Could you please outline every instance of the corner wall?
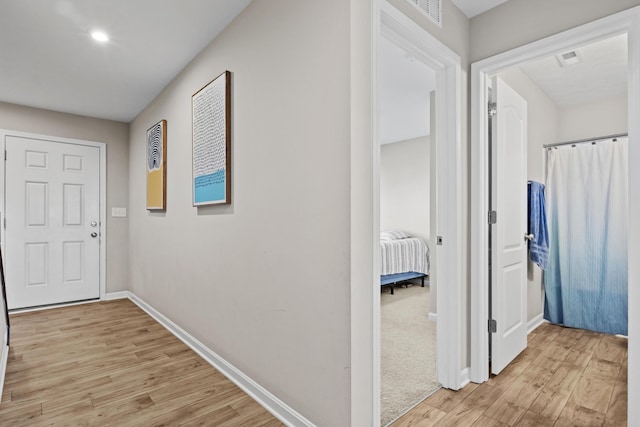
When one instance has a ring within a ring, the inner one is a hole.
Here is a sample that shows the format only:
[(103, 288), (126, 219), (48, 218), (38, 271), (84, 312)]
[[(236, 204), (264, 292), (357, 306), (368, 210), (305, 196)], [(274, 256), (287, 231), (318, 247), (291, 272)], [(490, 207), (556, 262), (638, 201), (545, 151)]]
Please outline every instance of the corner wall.
[[(295, 2), (284, 0), (254, 0), (219, 36), (196, 57), (130, 125), (130, 290), (274, 395), (315, 424), (337, 426), (350, 424), (350, 113), (350, 3), (345, 1)], [(231, 145), (232, 205), (192, 207), (192, 166), (191, 95), (226, 69), (232, 73), (232, 141)], [(162, 118), (167, 120), (167, 209), (164, 214), (145, 210), (145, 130)]]
[(0, 103), (0, 129), (106, 143), (107, 159), (107, 204), (106, 208), (107, 214), (106, 222), (107, 236), (106, 261), (106, 293), (128, 290), (128, 280), (127, 273), (129, 264), (128, 251), (128, 218), (111, 218), (111, 207), (128, 207), (129, 179), (129, 125), (124, 123), (69, 114), (5, 103)]

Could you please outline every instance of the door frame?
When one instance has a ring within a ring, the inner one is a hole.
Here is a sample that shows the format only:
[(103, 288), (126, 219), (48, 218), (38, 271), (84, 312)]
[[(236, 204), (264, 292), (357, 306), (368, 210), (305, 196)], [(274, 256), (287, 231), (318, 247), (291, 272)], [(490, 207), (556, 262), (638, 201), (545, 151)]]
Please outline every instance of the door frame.
[[(556, 53), (624, 33), (628, 34), (628, 127), (630, 141), (634, 142), (640, 135), (640, 122), (632, 118), (640, 116), (640, 6), (617, 13), (474, 63), (471, 67), (471, 284), (471, 354), (470, 379), (475, 382), (484, 382), (489, 378), (488, 361), (488, 335), (487, 331), (488, 309), (488, 229), (487, 217), (488, 203), (487, 108), (487, 81), (490, 76), (522, 62), (546, 57)], [(639, 352), (637, 344), (640, 332), (638, 325), (638, 315), (635, 310), (629, 310), (629, 379), (637, 378), (640, 362), (635, 362)], [(639, 233), (640, 226), (630, 221), (629, 257), (636, 256), (640, 253)], [(629, 402), (640, 400), (640, 386), (631, 380), (628, 384)], [(640, 279), (640, 268), (629, 263), (629, 283), (637, 283)], [(640, 147), (635, 147), (630, 143), (629, 164), (637, 164), (640, 160)], [(630, 218), (640, 216), (640, 206), (630, 197)], [(640, 297), (640, 288), (629, 286), (629, 301), (637, 301)], [(629, 404), (629, 420), (640, 419), (640, 409)], [(639, 177), (630, 172), (630, 183)]]
[(377, 49), (379, 37), (384, 37), (428, 65), (436, 74), (436, 130), (435, 147), (437, 168), (435, 172), (437, 195), (432, 195), (436, 200), (436, 229), (431, 241), (437, 236), (443, 236), (443, 244), (437, 246), (432, 243), (431, 253), (436, 253), (438, 282), (448, 284), (437, 289), (437, 372), (438, 380), (444, 387), (457, 390), (469, 382), (467, 372), (463, 369), (462, 342), (463, 279), (462, 274), (462, 211), (461, 104), (461, 66), (460, 57), (403, 13), (385, 0), (375, 0), (372, 73), (373, 77), (373, 129), (372, 148), (373, 196), (373, 282), (371, 288), (373, 292), (373, 396), (374, 422), (379, 423), (380, 405), (380, 292), (379, 282), (380, 268), (379, 219), (380, 205), (379, 183), (380, 167), (379, 124), (379, 100), (377, 86)]
[[(10, 136), (40, 140), (44, 142), (54, 142), (79, 145), (98, 148), (100, 158), (99, 163), (100, 167), (99, 176), (100, 208), (99, 211), (100, 217), (99, 222), (100, 226), (99, 231), (100, 235), (99, 246), (99, 288), (100, 300), (106, 300), (106, 250), (107, 244), (106, 185), (106, 144), (102, 142), (65, 138), (54, 136), (21, 132), (0, 129), (0, 151), (5, 153), (6, 145), (6, 139)], [(3, 225), (6, 206), (5, 181), (5, 161), (0, 161), (0, 243), (3, 253), (6, 253), (5, 249), (5, 238), (6, 232)]]

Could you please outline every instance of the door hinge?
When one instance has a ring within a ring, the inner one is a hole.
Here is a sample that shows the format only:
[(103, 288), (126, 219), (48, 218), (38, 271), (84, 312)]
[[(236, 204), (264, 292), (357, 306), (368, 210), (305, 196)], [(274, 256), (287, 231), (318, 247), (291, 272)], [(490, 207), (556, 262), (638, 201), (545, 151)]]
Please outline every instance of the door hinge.
[(7, 152), (5, 149), (4, 154), (4, 159), (6, 162), (7, 158)]
[(497, 103), (495, 102), (489, 102), (488, 105), (488, 114), (489, 118), (495, 117), (497, 114)]
[(497, 324), (496, 320), (492, 319), (489, 319), (488, 322), (488, 332), (491, 333), (496, 333), (497, 331)]
[(496, 224), (497, 222), (497, 212), (493, 210), (492, 210), (488, 212), (488, 224)]

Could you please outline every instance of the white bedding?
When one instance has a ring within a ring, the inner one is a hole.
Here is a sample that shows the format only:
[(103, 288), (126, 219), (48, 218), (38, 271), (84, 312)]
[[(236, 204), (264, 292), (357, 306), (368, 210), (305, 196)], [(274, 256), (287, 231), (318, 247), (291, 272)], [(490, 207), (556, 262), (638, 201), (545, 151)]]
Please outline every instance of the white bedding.
[(423, 240), (418, 238), (404, 238), (395, 240), (381, 240), (381, 274), (384, 275), (408, 272), (417, 272), (425, 274), (429, 274), (429, 248)]

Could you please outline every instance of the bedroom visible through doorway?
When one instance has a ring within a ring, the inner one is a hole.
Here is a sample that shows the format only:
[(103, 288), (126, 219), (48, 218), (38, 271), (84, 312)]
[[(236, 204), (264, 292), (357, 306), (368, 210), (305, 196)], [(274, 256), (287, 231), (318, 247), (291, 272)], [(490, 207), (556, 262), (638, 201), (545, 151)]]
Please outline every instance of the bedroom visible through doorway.
[(435, 240), (432, 235), (435, 204), (431, 194), (436, 181), (432, 177), (435, 171), (431, 135), (433, 111), (432, 104), (435, 100), (435, 71), (387, 39), (381, 37), (378, 49), (378, 84), (380, 100), (380, 228), (381, 272), (380, 328), (381, 348), (381, 425), (387, 425), (439, 388), (436, 369), (436, 295), (432, 257)]

